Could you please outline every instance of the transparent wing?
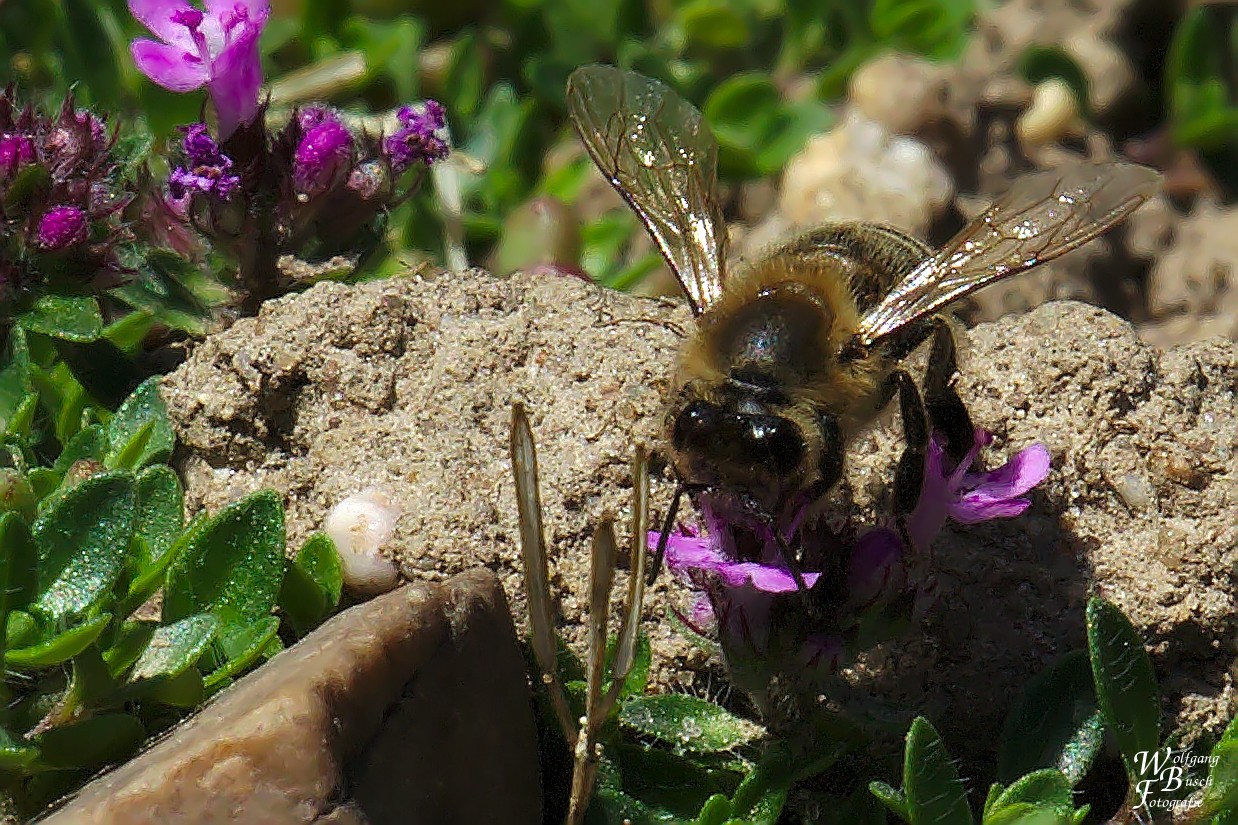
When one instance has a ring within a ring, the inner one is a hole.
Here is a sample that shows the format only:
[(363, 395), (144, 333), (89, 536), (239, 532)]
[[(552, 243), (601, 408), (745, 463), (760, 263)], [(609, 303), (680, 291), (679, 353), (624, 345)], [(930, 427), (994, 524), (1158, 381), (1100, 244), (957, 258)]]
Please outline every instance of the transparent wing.
[(567, 82), (567, 100), (570, 116), (585, 146), (598, 168), (641, 219), (688, 297), (697, 315), (721, 296), (727, 237), (717, 194), (716, 141), (697, 108), (659, 81), (603, 64), (576, 68)]
[(1018, 179), (1011, 189), (950, 241), (942, 250), (922, 263), (859, 321), (856, 335), (867, 347), (986, 285), (1027, 270), (1077, 248), (1117, 224), (1157, 192), (1161, 175), (1147, 167), (1124, 163), (1094, 163), (1069, 169), (1037, 173)]

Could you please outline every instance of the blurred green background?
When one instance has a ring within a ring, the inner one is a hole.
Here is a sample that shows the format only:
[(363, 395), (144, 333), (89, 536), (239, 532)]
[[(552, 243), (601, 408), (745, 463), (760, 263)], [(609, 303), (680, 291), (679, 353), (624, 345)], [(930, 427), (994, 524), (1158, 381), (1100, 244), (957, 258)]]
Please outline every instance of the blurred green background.
[[(977, 20), (1003, 4), (973, 0), (514, 0), (435, 3), (409, 0), (277, 0), (261, 44), (274, 113), (320, 98), (359, 118), (383, 114), (404, 102), (430, 96), (446, 104), (458, 154), (450, 166), (462, 203), (457, 221), (440, 179), (436, 197), (418, 197), (391, 216), (387, 249), (368, 274), (391, 274), (418, 260), (458, 264), (461, 249), (469, 262), (507, 271), (529, 261), (520, 237), (549, 237), (553, 256), (572, 258), (595, 279), (614, 286), (630, 286), (660, 266), (652, 248), (639, 241), (636, 220), (616, 202), (588, 198), (592, 172), (564, 122), (563, 86), (570, 69), (587, 62), (612, 62), (664, 79), (701, 108), (718, 135), (728, 216), (736, 215), (740, 184), (775, 177), (811, 136), (829, 129), (852, 71), (881, 54), (897, 51), (951, 64), (976, 40)], [(67, 89), (128, 127), (150, 130), (159, 146), (175, 136), (174, 126), (201, 118), (202, 94), (177, 95), (162, 91), (139, 74), (128, 57), (128, 41), (146, 33), (120, 0), (0, 0), (0, 52), (5, 77), (37, 102), (54, 107)], [(1235, 44), (1232, 3), (1118, 2), (1130, 24), (1115, 34), (1140, 80), (1139, 101), (1099, 127), (1121, 142), (1163, 127), (1172, 146), (1198, 151), (1228, 197), (1238, 117), (1234, 101)], [(1029, 82), (1060, 76), (1074, 89), (1087, 119), (1087, 74), (1061, 48), (1041, 45), (1028, 50), (1014, 70)], [(558, 212), (524, 206), (543, 195), (574, 205), (571, 213)], [(456, 259), (447, 255), (444, 236), (456, 238)], [(514, 238), (500, 244), (507, 223)]]

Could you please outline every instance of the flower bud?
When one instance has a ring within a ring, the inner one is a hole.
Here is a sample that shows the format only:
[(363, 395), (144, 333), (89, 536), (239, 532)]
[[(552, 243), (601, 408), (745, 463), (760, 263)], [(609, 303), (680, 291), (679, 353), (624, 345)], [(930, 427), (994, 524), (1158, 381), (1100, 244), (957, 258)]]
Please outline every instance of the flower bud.
[(312, 198), (328, 190), (348, 171), (353, 154), (353, 139), (347, 128), (335, 116), (327, 115), (306, 130), (295, 150), (293, 164), (293, 182), (298, 193)]
[(35, 148), (32, 138), (23, 134), (7, 134), (0, 136), (0, 178), (11, 176), (21, 167), (33, 161), (35, 157)]
[(35, 243), (44, 251), (57, 251), (86, 241), (88, 224), (85, 213), (79, 207), (69, 206), (57, 206), (48, 210), (39, 221)]

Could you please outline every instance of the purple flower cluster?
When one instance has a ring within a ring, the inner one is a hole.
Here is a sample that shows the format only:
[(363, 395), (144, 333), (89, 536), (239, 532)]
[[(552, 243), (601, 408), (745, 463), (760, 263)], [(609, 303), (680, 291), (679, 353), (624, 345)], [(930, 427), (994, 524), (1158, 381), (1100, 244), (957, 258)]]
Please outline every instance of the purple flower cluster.
[[(299, 109), (279, 130), (270, 128), (260, 93), (262, 79), (259, 40), (270, 15), (270, 0), (128, 0), (130, 11), (157, 39), (140, 38), (130, 44), (136, 67), (155, 83), (177, 93), (206, 88), (215, 116), (214, 122), (186, 125), (179, 159), (168, 180), (167, 197), (159, 199), (160, 212), (203, 234), (217, 251), (237, 262), (235, 283), (245, 313), (290, 286), (277, 262), (288, 254), (309, 262), (341, 256), (361, 259), (381, 234), (375, 230), (385, 212), (415, 192), (424, 175), (400, 185), (400, 173), (419, 164), (422, 170), (450, 152), (445, 109), (433, 100), (401, 107), (397, 132), (385, 138), (353, 132), (338, 112), (322, 105)], [(0, 147), (0, 159), (21, 157), (22, 146)], [(173, 226), (163, 220), (169, 240), (177, 236)]]
[[(872, 527), (849, 543), (808, 529), (792, 532), (806, 568), (801, 574), (809, 593), (801, 594), (773, 536), (758, 536), (756, 552), (736, 553), (734, 533), (748, 529), (719, 512), (707, 496), (699, 502), (707, 532), (682, 527), (668, 540), (665, 559), (669, 570), (698, 591), (692, 609), (680, 619), (698, 633), (718, 636), (736, 684), (759, 697), (770, 675), (793, 667), (827, 674), (837, 669), (856, 640), (854, 632), (866, 616), (878, 614), (896, 604), (908, 607), (911, 620), (923, 614), (933, 597), (932, 578), (926, 569), (933, 541), (948, 518), (964, 524), (1019, 515), (1031, 504), (1025, 495), (1048, 476), (1050, 458), (1044, 445), (1032, 444), (995, 471), (972, 470), (983, 449), (992, 442), (991, 432), (976, 430), (974, 445), (962, 463), (952, 467), (940, 439), (935, 435), (927, 452), (921, 498), (906, 522), (908, 544), (896, 529)], [(807, 598), (813, 605), (797, 622), (785, 620), (788, 609), (803, 614)], [(651, 550), (660, 537), (656, 530), (647, 536)]]
[(85, 284), (97, 281), (114, 282), (121, 272), (115, 256), (115, 244), (131, 234), (120, 213), (135, 197), (130, 183), (124, 180), (111, 150), (114, 140), (102, 119), (85, 110), (76, 109), (70, 96), (54, 117), (18, 104), (13, 86), (0, 92), (0, 262), (0, 295), (9, 305), (21, 288), (55, 275), (61, 282)]
[(241, 182), (239, 176), (232, 172), (233, 160), (225, 155), (207, 130), (206, 123), (197, 123), (179, 128), (185, 135), (183, 142), (185, 165), (175, 167), (169, 176), (168, 185), (169, 192), (174, 202), (183, 203), (195, 193), (212, 195), (222, 201), (228, 201)]
[(436, 161), (444, 159), (450, 151), (445, 108), (435, 100), (426, 100), (422, 104), (402, 107), (397, 114), (401, 128), (384, 140), (383, 147), (394, 174), (399, 174), (418, 163), (429, 166)]

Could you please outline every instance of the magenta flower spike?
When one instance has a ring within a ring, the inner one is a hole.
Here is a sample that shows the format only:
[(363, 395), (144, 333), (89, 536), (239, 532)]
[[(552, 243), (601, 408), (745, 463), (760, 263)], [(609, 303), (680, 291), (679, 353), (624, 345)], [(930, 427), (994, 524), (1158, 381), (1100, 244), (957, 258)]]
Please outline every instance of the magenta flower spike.
[(158, 85), (175, 92), (187, 92), (206, 86), (216, 109), (220, 139), (225, 140), (242, 124), (251, 123), (259, 111), (259, 89), (262, 78), (258, 42), (270, 12), (268, 0), (205, 0), (205, 10), (198, 9), (183, 0), (129, 0), (130, 12), (160, 40), (138, 39), (131, 42), (131, 54), (140, 71)]
[(58, 251), (85, 241), (87, 237), (88, 223), (87, 217), (83, 210), (74, 206), (57, 206), (48, 210), (39, 221), (36, 238), (37, 246), (46, 251)]

